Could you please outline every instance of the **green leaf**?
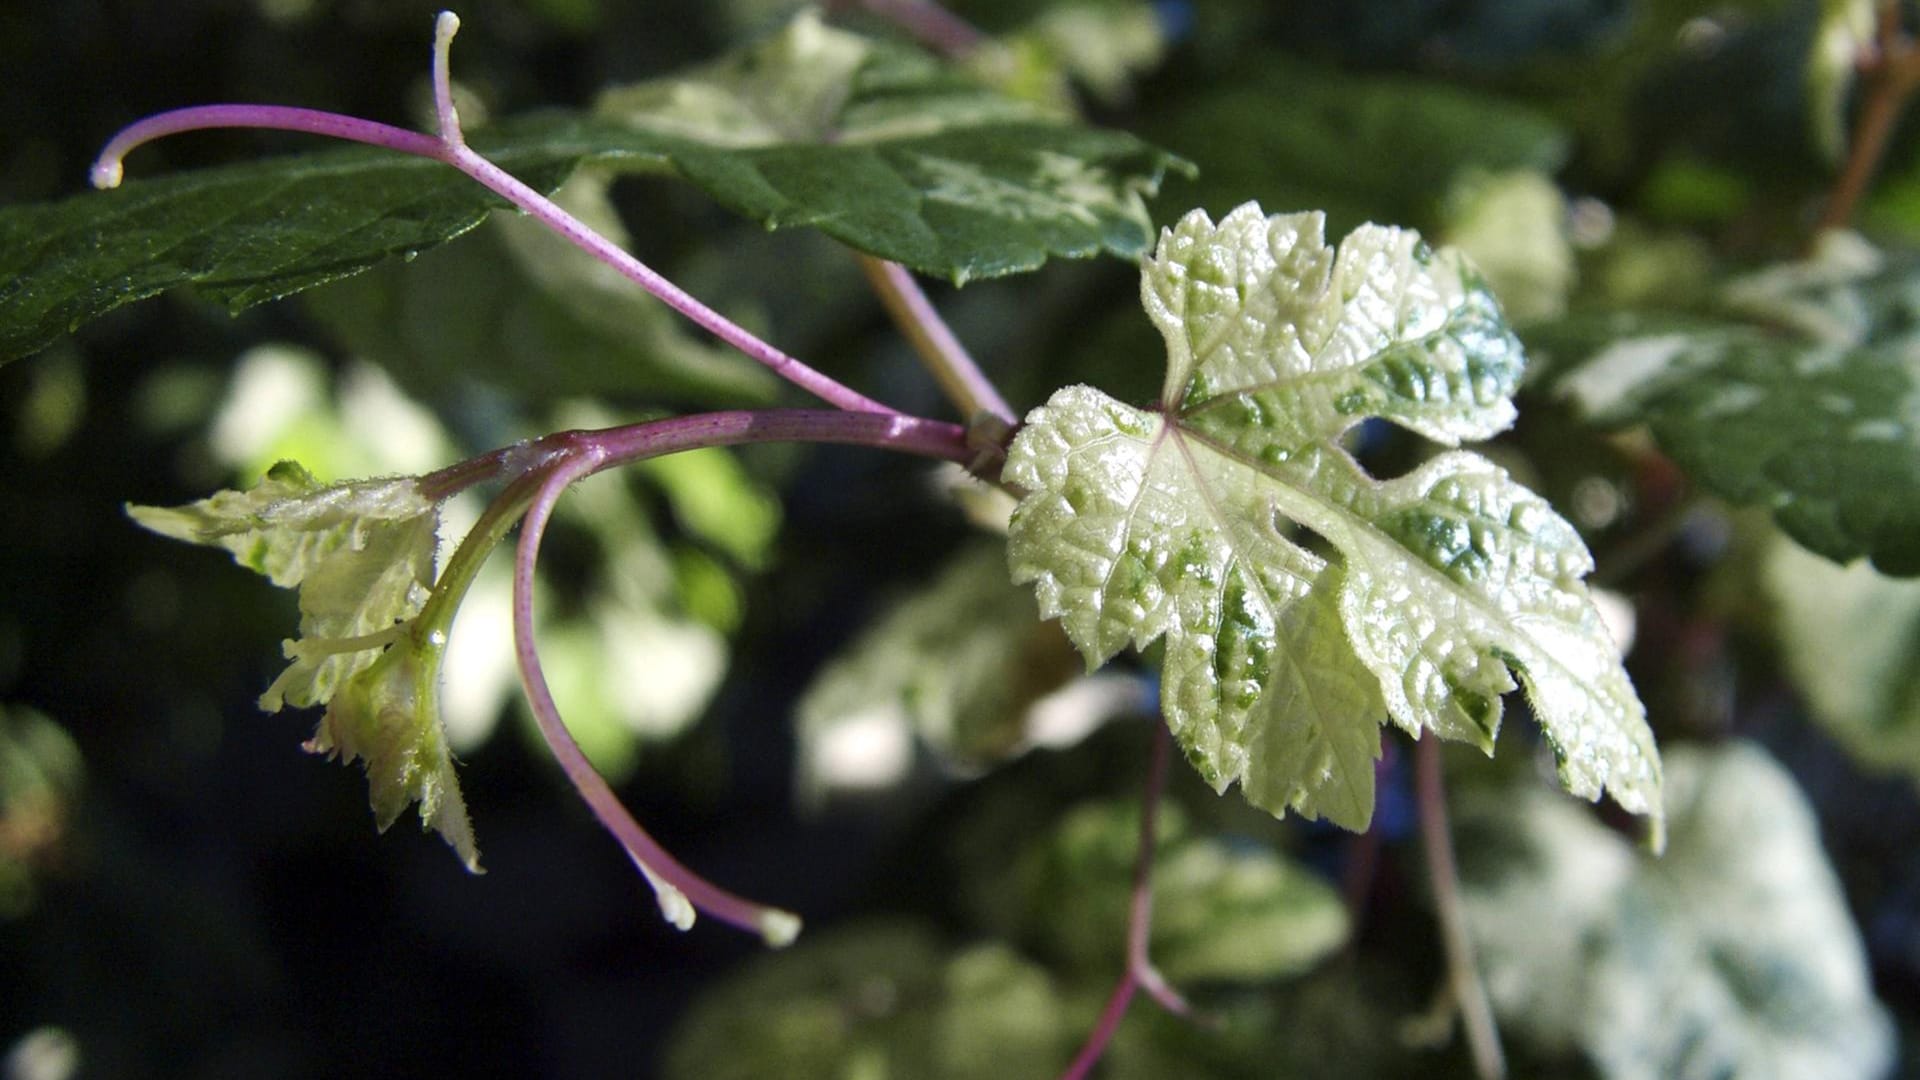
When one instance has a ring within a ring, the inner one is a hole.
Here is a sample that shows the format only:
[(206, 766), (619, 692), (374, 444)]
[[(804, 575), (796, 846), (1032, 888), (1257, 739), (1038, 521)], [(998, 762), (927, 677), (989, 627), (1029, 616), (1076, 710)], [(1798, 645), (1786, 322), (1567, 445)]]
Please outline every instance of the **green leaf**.
[[(32, 353), (59, 336), (126, 303), (186, 285), (235, 312), (361, 271), (390, 257), (405, 257), (467, 232), (504, 202), (439, 162), (359, 147), (138, 181), (56, 202), (0, 208), (0, 363)], [(549, 122), (476, 135), (473, 146), (535, 187), (551, 191), (589, 149)]]
[(1721, 749), (1682, 748), (1667, 755), (1670, 849), (1658, 860), (1640, 853), (1589, 815), (1524, 785), (1460, 800), (1457, 823), (1465, 900), (1487, 986), (1504, 1029), (1549, 1052), (1578, 1053), (1604, 1077), (1693, 1076), (1876, 1078), (1891, 1064), (1891, 1026), (1870, 988), (1863, 950), (1806, 802), (1785, 771), (1758, 749), (1734, 744)]
[(1710, 315), (1631, 312), (1581, 317), (1529, 331), (1529, 344), (1549, 365), (1543, 385), (1595, 424), (1614, 429), (1646, 424), (1660, 447), (1703, 489), (1732, 502), (1767, 507), (1787, 533), (1817, 553), (1842, 562), (1865, 556), (1889, 575), (1920, 575), (1920, 365), (1914, 360), (1914, 315), (1920, 311), (1920, 260), (1886, 256), (1847, 234), (1835, 234), (1810, 262), (1783, 265), (1723, 287)]
[(1028, 706), (1075, 676), (1078, 665), (1057, 628), (1033, 621), (1030, 600), (1006, 579), (1004, 548), (995, 542), (971, 547), (941, 570), (937, 578), (890, 610), (820, 673), (795, 707), (806, 785), (819, 790), (860, 779), (845, 774), (841, 751), (855, 742), (869, 749), (881, 731), (905, 741), (908, 731), (944, 755), (967, 765), (987, 764), (1007, 756), (1026, 744)]
[(410, 803), (418, 802), (423, 823), (441, 833), (471, 871), (478, 870), (478, 855), (437, 708), (439, 662), (445, 640), (417, 640), (410, 629), (433, 584), (439, 506), (421, 494), (412, 477), (323, 485), (294, 462), (282, 462), (249, 491), (224, 491), (199, 502), (171, 508), (128, 506), (134, 521), (164, 536), (229, 550), (236, 562), (269, 578), (277, 587), (298, 589), (301, 637), (284, 645), (290, 664), (259, 699), (264, 710), (325, 704), (327, 710), (306, 750), (364, 760), (377, 824), (383, 832)]
[(663, 1076), (704, 1080), (743, 1080), (771, 1076), (808, 1080), (918, 1080), (964, 1080), (1049, 1075), (1071, 1056), (1081, 1018), (1068, 1014), (1048, 974), (1004, 946), (988, 943), (950, 951), (925, 929), (911, 923), (872, 923), (811, 936), (787, 950), (768, 955), (702, 994), (676, 1029), (664, 1055)]
[[(1273, 851), (1255, 845), (1193, 834), (1177, 804), (1162, 805), (1153, 887), (1152, 959), (1159, 970), (1176, 983), (1221, 982), (1264, 983), (1305, 972), (1345, 945), (1351, 926), (1340, 894), (1314, 873)], [(1071, 809), (1014, 861), (1013, 887), (1023, 894), (1022, 926), (1005, 928), (1066, 969), (1094, 976), (1112, 972), (1126, 934), (1140, 835), (1137, 801), (1089, 802)]]
[(1200, 165), (1198, 179), (1172, 182), (1166, 197), (1218, 213), (1251, 199), (1269, 206), (1324, 208), (1333, 227), (1346, 230), (1369, 220), (1437, 222), (1442, 202), (1462, 178), (1475, 171), (1498, 172), (1525, 169), (1551, 173), (1567, 158), (1568, 134), (1539, 112), (1509, 100), (1430, 79), (1349, 74), (1276, 53), (1255, 53), (1204, 93), (1172, 103), (1144, 120), (1141, 133)]
[[(1034, 269), (1051, 256), (1137, 255), (1151, 237), (1142, 199), (1179, 160), (1124, 133), (1085, 127), (979, 87), (922, 54), (825, 27), (804, 14), (783, 34), (694, 74), (609, 93), (594, 117), (551, 112), (470, 134), (472, 148), (537, 189), (551, 192), (582, 162), (621, 172), (678, 172), (726, 206), (773, 228), (807, 224), (864, 251), (958, 282)], [(392, 257), (406, 258), (473, 229), (503, 201), (440, 162), (358, 147), (142, 181), (57, 202), (0, 208), (0, 363), (26, 354), (123, 304), (187, 285), (234, 311), (355, 274)]]
[(78, 746), (63, 725), (29, 707), (0, 704), (0, 833), (7, 841), (0, 844), (0, 925), (32, 912), (41, 871), (60, 866), (85, 779), (85, 764)]
[(921, 53), (828, 27), (805, 11), (783, 33), (694, 73), (608, 91), (595, 110), (661, 150), (679, 172), (729, 208), (774, 227), (809, 225), (862, 250), (959, 283), (1037, 268), (1050, 256), (1139, 255), (1152, 236), (1143, 200), (1179, 160), (1126, 134), (1070, 124), (1063, 116), (983, 88)]
[[(1143, 272), (1142, 301), (1169, 344), (1168, 375), (1156, 410), (1134, 409), (1087, 387), (1068, 387), (1031, 415), (1011, 449), (1004, 478), (1028, 493), (1013, 516), (1008, 559), (1016, 582), (1034, 582), (1043, 616), (1058, 617), (1090, 665), (1166, 637), (1162, 709), (1190, 759), (1216, 790), (1239, 780), (1249, 800), (1277, 814), (1290, 808), (1358, 829), (1369, 823), (1379, 724), (1387, 717), (1412, 734), (1426, 729), (1491, 750), (1504, 694), (1520, 680), (1558, 758), (1561, 783), (1587, 799), (1606, 789), (1630, 811), (1659, 817), (1659, 762), (1641, 707), (1582, 579), (1592, 561), (1574, 528), (1500, 469), (1470, 452), (1446, 452), (1393, 481), (1368, 477), (1338, 441), (1366, 417), (1382, 417), (1446, 445), (1489, 436), (1510, 424), (1523, 357), (1483, 282), (1456, 254), (1429, 251), (1413, 232), (1367, 225), (1330, 249), (1319, 214), (1266, 217), (1250, 203), (1215, 224), (1198, 210), (1167, 231)], [(1297, 525), (1313, 532), (1329, 551), (1289, 532)]]
[(1920, 581), (1890, 579), (1861, 562), (1841, 568), (1790, 543), (1776, 542), (1767, 548), (1761, 573), (1774, 607), (1776, 633), (1789, 673), (1804, 695), (1811, 713), (1860, 761), (1879, 768), (1899, 770), (1920, 780)]

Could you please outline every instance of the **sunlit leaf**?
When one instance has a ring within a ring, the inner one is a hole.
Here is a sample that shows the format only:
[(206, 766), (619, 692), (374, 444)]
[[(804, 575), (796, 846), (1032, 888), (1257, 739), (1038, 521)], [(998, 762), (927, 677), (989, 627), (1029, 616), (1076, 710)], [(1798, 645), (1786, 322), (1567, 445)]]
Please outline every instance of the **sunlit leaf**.
[[(1627, 809), (1659, 818), (1659, 764), (1642, 709), (1583, 581), (1592, 561), (1574, 528), (1495, 465), (1466, 451), (1445, 452), (1399, 479), (1374, 480), (1340, 447), (1340, 436), (1367, 417), (1383, 417), (1446, 445), (1490, 436), (1511, 423), (1522, 354), (1479, 276), (1452, 252), (1432, 252), (1411, 232), (1369, 225), (1336, 249), (1324, 244), (1319, 214), (1265, 217), (1250, 203), (1216, 224), (1197, 211), (1166, 232), (1143, 273), (1142, 300), (1169, 344), (1168, 375), (1156, 409), (1134, 409), (1087, 387), (1068, 388), (1028, 416), (1003, 476), (1028, 493), (1013, 517), (1008, 558), (1016, 581), (1034, 582), (1043, 616), (1058, 617), (1090, 665), (1166, 637), (1162, 709), (1191, 761), (1217, 790), (1239, 780), (1248, 799), (1278, 814), (1290, 808), (1362, 829), (1370, 818), (1380, 722), (1472, 742), (1489, 751), (1516, 675), (1558, 756), (1562, 784), (1587, 799), (1607, 790)], [(1325, 554), (1294, 525), (1326, 542)]]
[(143, 526), (168, 537), (227, 549), (239, 563), (284, 588), (298, 589), (301, 637), (284, 645), (290, 664), (259, 699), (262, 709), (324, 705), (327, 709), (307, 749), (364, 761), (377, 823), (384, 831), (410, 803), (418, 802), (423, 823), (441, 833), (470, 869), (478, 869), (477, 853), (437, 707), (438, 658), (445, 641), (417, 641), (410, 631), (433, 583), (439, 506), (421, 494), (413, 477), (323, 485), (296, 463), (284, 461), (248, 491), (223, 491), (199, 502), (171, 508), (129, 506), (130, 515)]
[(1720, 750), (1682, 748), (1667, 755), (1670, 846), (1662, 859), (1648, 856), (1583, 812), (1525, 786), (1487, 791), (1464, 801), (1457, 819), (1466, 904), (1490, 995), (1505, 1030), (1545, 1051), (1578, 1054), (1604, 1077), (1695, 1076), (1878, 1078), (1891, 1062), (1891, 1028), (1869, 985), (1864, 953), (1805, 800), (1784, 771), (1758, 749), (1736, 744)]

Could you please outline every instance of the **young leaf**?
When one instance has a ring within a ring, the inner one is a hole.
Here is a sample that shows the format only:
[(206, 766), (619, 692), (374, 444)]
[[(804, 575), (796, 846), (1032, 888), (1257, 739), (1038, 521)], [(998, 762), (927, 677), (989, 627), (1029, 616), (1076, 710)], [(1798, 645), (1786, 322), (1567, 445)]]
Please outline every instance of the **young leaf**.
[(1739, 1076), (1869, 1078), (1885, 1075), (1892, 1053), (1891, 1028), (1871, 989), (1861, 943), (1821, 847), (1817, 822), (1790, 777), (1760, 750), (1736, 744), (1719, 750), (1687, 748), (1669, 754), (1667, 776), (1672, 825), (1669, 851), (1655, 862), (1588, 815), (1529, 788), (1485, 791), (1461, 800), (1458, 826), (1465, 900), (1492, 1000), (1503, 1026), (1544, 1052), (1577, 1052), (1606, 1078), (1665, 1076)]
[(411, 802), (419, 802), (422, 822), (440, 832), (471, 870), (478, 870), (477, 851), (436, 706), (441, 640), (415, 640), (410, 624), (426, 600), (434, 575), (439, 506), (420, 493), (412, 477), (323, 485), (294, 462), (282, 462), (249, 491), (224, 491), (199, 502), (172, 508), (129, 506), (129, 513), (140, 525), (171, 538), (227, 549), (238, 563), (299, 594), (301, 637), (284, 645), (291, 663), (260, 698), (261, 708), (326, 705), (326, 712), (306, 750), (364, 760), (377, 824), (384, 831)]
[[(1014, 514), (1008, 556), (1015, 581), (1035, 583), (1043, 616), (1058, 617), (1090, 665), (1166, 637), (1162, 708), (1191, 760), (1217, 790), (1239, 780), (1248, 799), (1277, 814), (1290, 808), (1358, 829), (1368, 824), (1382, 713), (1412, 734), (1426, 729), (1491, 750), (1504, 694), (1520, 680), (1557, 756), (1562, 784), (1587, 799), (1607, 790), (1628, 810), (1659, 819), (1659, 762), (1642, 709), (1582, 580), (1592, 561), (1574, 528), (1500, 469), (1470, 452), (1445, 452), (1404, 477), (1382, 482), (1367, 475), (1337, 441), (1365, 417), (1383, 417), (1446, 445), (1494, 434), (1511, 422), (1522, 354), (1480, 278), (1454, 253), (1429, 251), (1412, 232), (1365, 225), (1334, 250), (1323, 242), (1320, 214), (1267, 216), (1248, 203), (1215, 224), (1197, 210), (1166, 231), (1143, 272), (1142, 301), (1169, 344), (1168, 374), (1156, 409), (1134, 409), (1087, 387), (1069, 387), (1032, 414), (1010, 450), (1004, 478), (1029, 493)], [(1331, 548), (1322, 556), (1292, 527), (1308, 529)]]
[(1920, 372), (1912, 362), (1916, 263), (1911, 257), (1887, 257), (1847, 234), (1836, 234), (1806, 263), (1787, 264), (1732, 283), (1721, 291), (1712, 316), (1630, 312), (1568, 320), (1529, 332), (1529, 345), (1550, 364), (1544, 384), (1595, 423), (1609, 428), (1647, 424), (1659, 445), (1699, 486), (1734, 503), (1765, 505), (1788, 535), (1821, 555), (1843, 562), (1866, 555), (1885, 574), (1920, 575)]

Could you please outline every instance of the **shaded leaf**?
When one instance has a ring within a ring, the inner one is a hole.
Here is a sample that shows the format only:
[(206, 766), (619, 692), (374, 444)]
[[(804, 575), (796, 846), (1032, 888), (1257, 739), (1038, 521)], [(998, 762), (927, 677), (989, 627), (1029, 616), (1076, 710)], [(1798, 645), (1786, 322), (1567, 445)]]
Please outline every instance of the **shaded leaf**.
[(1459, 183), (1449, 199), (1445, 243), (1462, 251), (1485, 276), (1508, 318), (1521, 323), (1562, 314), (1575, 281), (1573, 254), (1566, 235), (1567, 202), (1553, 182), (1536, 171), (1517, 171), (1498, 174), (1475, 174)]
[(421, 495), (413, 477), (323, 485), (296, 463), (282, 462), (249, 491), (224, 491), (195, 503), (173, 508), (130, 506), (127, 511), (142, 526), (173, 539), (225, 548), (239, 564), (262, 574), (279, 587), (298, 589), (301, 637), (284, 644), (290, 664), (260, 698), (261, 709), (325, 705), (327, 710), (306, 749), (364, 761), (377, 825), (387, 829), (409, 803), (419, 802), (422, 822), (440, 832), (471, 870), (478, 870), (477, 853), (437, 707), (439, 660), (444, 641), (417, 641), (410, 629), (432, 586), (439, 516), (437, 504)]
[[(306, 305), (348, 350), (377, 362), (424, 396), (444, 397), (481, 382), (501, 389), (523, 404), (588, 393), (657, 401), (664, 396), (716, 403), (765, 403), (773, 397), (775, 378), (736, 352), (698, 341), (679, 317), (625, 278), (528, 216), (506, 214), (493, 217), (461, 243), (434, 250), (417, 262), (387, 261), (362, 274), (305, 294)], [(607, 178), (594, 169), (577, 172), (552, 198), (614, 242), (627, 245), (628, 235), (607, 197)]]
[(1858, 562), (1842, 568), (1791, 544), (1777, 541), (1766, 550), (1762, 576), (1774, 606), (1776, 632), (1789, 673), (1806, 698), (1811, 713), (1859, 760), (1875, 767), (1900, 770), (1920, 780), (1920, 581), (1891, 579)]
[[(1270, 849), (1192, 833), (1177, 805), (1163, 805), (1153, 884), (1153, 922), (1150, 954), (1157, 968), (1177, 984), (1220, 981), (1264, 983), (1303, 973), (1345, 945), (1349, 932), (1348, 913), (1338, 892), (1317, 875)], [(1113, 972), (1121, 961), (1140, 837), (1137, 801), (1085, 803), (1068, 811), (1015, 860), (1014, 886), (1024, 894), (1022, 927), (1003, 927), (1066, 969), (1095, 977)]]
[(1686, 747), (1667, 755), (1670, 849), (1659, 860), (1644, 854), (1576, 808), (1540, 795), (1531, 786), (1485, 791), (1459, 808), (1464, 895), (1490, 994), (1504, 1028), (1547, 1050), (1579, 1053), (1604, 1077), (1695, 1076), (1874, 1078), (1891, 1063), (1891, 1027), (1869, 987), (1863, 951), (1805, 800), (1784, 771), (1758, 749), (1736, 744), (1715, 751)]
[(36, 896), (36, 880), (43, 869), (58, 866), (66, 851), (86, 772), (80, 748), (62, 725), (32, 708), (0, 705), (0, 841), (0, 919), (3, 924), (31, 912)]
[(909, 731), (939, 752), (964, 764), (984, 764), (1006, 756), (1025, 744), (1027, 707), (1077, 674), (1077, 663), (1057, 628), (1034, 621), (1027, 595), (1007, 581), (1003, 550), (998, 543), (980, 543), (950, 562), (925, 589), (909, 596), (878, 620), (819, 674), (796, 706), (803, 770), (808, 787), (823, 788), (857, 779), (837, 773), (837, 749), (851, 739), (873, 740), (878, 726), (904, 740)]
[(1914, 315), (1920, 312), (1920, 261), (1883, 255), (1848, 234), (1834, 234), (1813, 261), (1786, 265), (1733, 282), (1721, 291), (1710, 313), (1627, 312), (1570, 319), (1529, 331), (1529, 345), (1549, 366), (1542, 384), (1596, 424), (1616, 428), (1646, 424), (1660, 446), (1701, 488), (1735, 503), (1764, 506), (1793, 539), (1840, 562), (1864, 556), (1890, 575), (1920, 575), (1920, 363), (1914, 359)]
[(1442, 199), (1470, 171), (1556, 170), (1568, 154), (1567, 134), (1543, 115), (1525, 106), (1455, 85), (1397, 76), (1357, 75), (1307, 64), (1289, 56), (1269, 53), (1252, 56), (1228, 79), (1216, 80), (1204, 94), (1174, 104), (1145, 121), (1142, 132), (1200, 165), (1197, 179), (1171, 182), (1167, 198), (1220, 213), (1250, 199), (1271, 207), (1322, 207), (1336, 231), (1370, 220), (1437, 222)]
[(1067, 1013), (1048, 974), (1003, 946), (988, 944), (950, 951), (928, 932), (912, 924), (878, 923), (814, 935), (779, 954), (771, 954), (704, 993), (677, 1028), (665, 1055), (665, 1077), (709, 1080), (774, 1076), (826, 1080), (857, 1076), (871, 1080), (997, 1080), (1002, 1077), (1050, 1075), (1070, 1058), (1081, 1017)]
[[(1426, 729), (1491, 750), (1506, 693), (1519, 677), (1558, 757), (1562, 784), (1587, 799), (1607, 788), (1625, 808), (1659, 818), (1659, 765), (1642, 709), (1582, 580), (1592, 561), (1577, 533), (1544, 502), (1480, 456), (1449, 452), (1390, 482), (1370, 478), (1338, 443), (1365, 417), (1383, 417), (1446, 445), (1492, 435), (1510, 423), (1523, 358), (1482, 281), (1456, 254), (1429, 251), (1413, 232), (1368, 225), (1336, 250), (1324, 244), (1319, 214), (1266, 217), (1251, 203), (1215, 224), (1198, 210), (1167, 231), (1143, 275), (1143, 303), (1169, 343), (1168, 375), (1156, 411), (1134, 409), (1085, 386), (1065, 389), (1032, 415), (1011, 448), (1004, 478), (1029, 492), (1014, 514), (1008, 556), (1015, 581), (1034, 582), (1043, 616), (1058, 617), (1091, 666), (1166, 636), (1162, 709), (1190, 759), (1216, 790), (1239, 780), (1249, 800), (1277, 814), (1290, 808), (1360, 829), (1370, 820), (1379, 724), (1388, 717), (1412, 734)], [(1288, 532), (1297, 523), (1332, 546), (1326, 557)]]

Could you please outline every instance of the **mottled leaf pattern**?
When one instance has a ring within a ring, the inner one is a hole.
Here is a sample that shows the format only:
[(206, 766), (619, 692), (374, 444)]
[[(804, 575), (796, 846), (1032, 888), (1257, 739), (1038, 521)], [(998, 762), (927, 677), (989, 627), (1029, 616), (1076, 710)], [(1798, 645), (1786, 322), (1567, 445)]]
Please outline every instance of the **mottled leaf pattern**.
[[(1013, 518), (1009, 560), (1016, 581), (1034, 583), (1043, 615), (1059, 618), (1090, 664), (1165, 637), (1163, 710), (1191, 760), (1216, 789), (1240, 780), (1248, 797), (1275, 813), (1291, 808), (1360, 829), (1372, 814), (1371, 770), (1381, 720), (1491, 748), (1506, 692), (1523, 683), (1571, 792), (1593, 799), (1605, 788), (1625, 808), (1659, 818), (1659, 764), (1644, 714), (1582, 580), (1592, 560), (1572, 527), (1502, 470), (1472, 453), (1449, 451), (1391, 482), (1370, 478), (1337, 442), (1362, 419), (1381, 416), (1446, 445), (1493, 435), (1511, 422), (1522, 353), (1481, 280), (1457, 255), (1431, 252), (1411, 231), (1363, 226), (1336, 249), (1324, 243), (1319, 214), (1267, 216), (1250, 203), (1215, 224), (1197, 210), (1165, 233), (1143, 273), (1142, 302), (1168, 342), (1168, 375), (1157, 409), (1134, 409), (1085, 386), (1065, 389), (1031, 415), (1012, 449), (1004, 477), (1028, 493)], [(1300, 527), (1332, 549), (1305, 542)]]

